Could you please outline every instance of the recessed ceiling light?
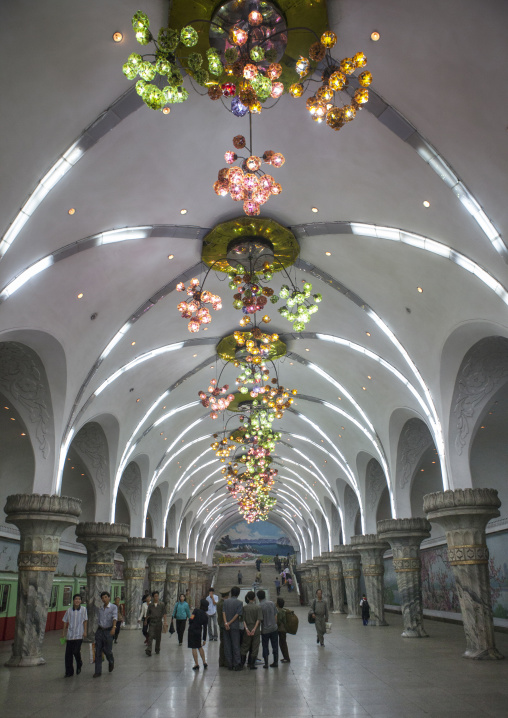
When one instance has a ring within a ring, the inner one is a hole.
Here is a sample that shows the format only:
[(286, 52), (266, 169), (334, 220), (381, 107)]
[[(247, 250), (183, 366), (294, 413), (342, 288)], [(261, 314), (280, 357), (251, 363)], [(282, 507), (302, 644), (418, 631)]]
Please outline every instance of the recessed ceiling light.
[(23, 432), (22, 431), (21, 436), (25, 436), (27, 435)]
[(380, 33), (377, 31), (373, 31), (371, 34), (371, 39), (372, 41), (377, 42), (380, 38)]
[(116, 44), (122, 41), (123, 39), (123, 34), (120, 32), (118, 31), (113, 34), (112, 38)]
[(4, 405), (4, 409), (9, 410), (9, 407), (5, 406)]
[(366, 334), (369, 338), (371, 335), (371, 333), (367, 331)]
[(423, 201), (423, 205), (425, 208), (429, 208), (430, 206), (430, 202), (428, 200), (424, 200), (426, 201)]
[(170, 254), (169, 256), (168, 254), (168, 260), (172, 260), (174, 258), (174, 254)]
[(76, 210), (74, 209), (76, 208), (71, 208), (68, 210), (68, 214), (70, 215), (74, 215)]
[(326, 256), (331, 256), (331, 252), (328, 251), (326, 252), (325, 253)]
[(169, 107), (164, 107), (162, 111), (163, 113), (163, 114), (167, 115), (170, 114), (170, 110), (171, 111)]
[(305, 348), (305, 351), (309, 352), (310, 350), (310, 348)]
[(84, 295), (81, 291), (78, 295), (77, 293), (77, 298), (79, 299), (83, 298)]
[(311, 210), (314, 213), (316, 213), (320, 210), (316, 207), (312, 207)]
[(131, 346), (133, 346), (137, 343), (134, 341), (132, 343), (131, 341)]
[(136, 403), (139, 403), (140, 402), (140, 398), (137, 398), (136, 401)]
[(214, 369), (214, 365), (212, 365), (211, 364), (210, 369)]
[(196, 358), (197, 356), (197, 354), (193, 354), (193, 358)]
[(421, 472), (424, 472), (424, 470), (422, 467)]
[(419, 293), (423, 293), (423, 288), (419, 286), (418, 285), (417, 290)]
[(364, 390), (366, 390), (366, 387), (364, 386), (361, 388)]
[(166, 409), (166, 406), (163, 406), (163, 409)]
[(345, 430), (345, 427), (343, 426), (340, 428), (343, 430)]
[(14, 421), (15, 421), (15, 418), (11, 417), (11, 420)]
[(340, 437), (338, 438), (342, 438), (342, 435), (341, 434), (337, 435)]
[(186, 214), (188, 210), (184, 208), (183, 207), (180, 211), (181, 216)]
[(160, 432), (160, 435), (163, 436), (163, 432)]

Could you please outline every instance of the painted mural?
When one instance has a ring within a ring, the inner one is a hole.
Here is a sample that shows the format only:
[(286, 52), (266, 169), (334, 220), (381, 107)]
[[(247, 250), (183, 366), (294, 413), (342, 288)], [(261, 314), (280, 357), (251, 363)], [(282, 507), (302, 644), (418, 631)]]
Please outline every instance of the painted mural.
[[(453, 575), (447, 556), (447, 546), (438, 546), (422, 551), (422, 585), (424, 609), (460, 613), (460, 608)], [(490, 555), (489, 564), (493, 614), (495, 618), (508, 619), (508, 532), (487, 535), (487, 543)], [(385, 604), (400, 605), (400, 599), (392, 559), (386, 559), (385, 564)]]
[(272, 563), (275, 555), (284, 556), (296, 553), (291, 540), (274, 525), (267, 522), (257, 522), (249, 524), (242, 520), (230, 528), (227, 534), (221, 537), (216, 544), (214, 552), (214, 564), (239, 563), (251, 563), (260, 558), (263, 563)]

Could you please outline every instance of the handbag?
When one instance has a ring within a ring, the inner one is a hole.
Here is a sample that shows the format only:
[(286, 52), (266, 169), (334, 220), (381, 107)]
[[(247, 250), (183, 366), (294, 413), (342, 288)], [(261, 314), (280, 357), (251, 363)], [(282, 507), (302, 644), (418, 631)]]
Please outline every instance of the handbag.
[(326, 625), (326, 633), (331, 633), (332, 631), (332, 624), (330, 622), (326, 622), (325, 627)]
[(172, 617), (169, 628), (169, 633), (172, 635), (175, 631), (174, 622)]

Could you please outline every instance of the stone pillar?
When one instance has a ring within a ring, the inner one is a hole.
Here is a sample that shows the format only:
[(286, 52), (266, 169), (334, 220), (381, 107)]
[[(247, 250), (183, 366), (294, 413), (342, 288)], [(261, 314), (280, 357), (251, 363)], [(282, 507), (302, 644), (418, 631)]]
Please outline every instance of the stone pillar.
[(189, 586), (192, 599), (192, 605), (190, 606), (191, 610), (196, 606), (196, 598), (198, 593), (198, 589), (199, 567), (194, 559), (188, 559), (189, 562), (193, 562), (189, 569)]
[(454, 574), (463, 620), (466, 639), (466, 651), (463, 657), (479, 660), (494, 660), (503, 658), (495, 646), (488, 561), (489, 553), (486, 544), (485, 528), (490, 519), (500, 516), (499, 508), (501, 504), (497, 490), (480, 488), (476, 489), (462, 489), (433, 493), (424, 496), (424, 510), (429, 520), (437, 523), (445, 529), (448, 547), (448, 558)]
[(350, 545), (343, 545), (338, 547), (336, 552), (342, 563), (344, 580), (348, 609), (347, 619), (357, 619), (361, 618), (360, 602), (361, 598), (360, 587), (360, 566), (361, 558), (359, 553)]
[[(78, 523), (78, 518), (81, 512), (81, 500), (73, 498), (33, 494), (8, 495), (4, 510), (6, 514), (6, 522), (13, 524), (20, 530), (20, 548), (18, 558), (18, 586), (15, 627), (15, 634), (11, 657), (5, 666), (20, 667), (34, 666), (46, 663), (41, 653), (54, 574), (58, 565), (58, 555), (61, 535), (65, 529)], [(29, 683), (25, 687), (29, 691)]]
[[(185, 556), (185, 558), (180, 563), (179, 593), (186, 594), (187, 589), (190, 589), (190, 567)], [(189, 607), (192, 609), (193, 607)], [(191, 594), (192, 597), (192, 591)]]
[(331, 611), (333, 607), (333, 600), (330, 581), (328, 561), (329, 553), (327, 552), (322, 554), (318, 561), (318, 570), (320, 586), (322, 590), (323, 597), (327, 602), (329, 610)]
[(389, 548), (389, 544), (383, 541), (379, 541), (376, 534), (351, 536), (351, 544), (360, 554), (366, 589), (366, 593), (370, 608), (370, 617), (369, 624), (376, 626), (384, 626), (388, 625), (384, 617), (384, 564), (383, 555)]
[(150, 589), (151, 593), (158, 591), (160, 600), (165, 603), (165, 585), (168, 561), (174, 556), (174, 549), (169, 547), (157, 547), (155, 551), (148, 557), (149, 575), (148, 574)]
[(179, 589), (180, 561), (174, 556), (167, 562), (166, 579), (164, 590), (165, 601), (169, 611), (169, 606), (171, 606), (171, 612), (178, 600)]
[(316, 559), (313, 559), (313, 563), (311, 564), (310, 571), (310, 584), (312, 588), (311, 592), (310, 603), (314, 600), (317, 591), (320, 587), (319, 576), (319, 572), (318, 565)]
[(300, 584), (301, 598), (304, 606), (309, 604), (309, 588), (308, 581), (309, 571), (308, 567), (304, 564), (299, 567), (298, 571), (300, 575)]
[[(344, 614), (344, 583), (342, 561), (338, 558), (336, 550), (330, 554), (330, 559), (328, 563), (331, 587), (334, 609), (334, 613)], [(338, 549), (337, 545), (334, 549)]]
[(86, 566), (87, 584), (87, 591), (86, 604), (88, 616), (87, 632), (89, 641), (93, 640), (93, 636), (98, 626), (98, 612), (102, 602), (99, 595), (104, 591), (111, 593), (111, 583), (114, 571), (114, 555), (121, 543), (127, 542), (130, 533), (129, 526), (125, 524), (114, 524), (99, 522), (86, 522), (78, 524), (76, 531), (77, 541), (85, 546), (87, 550), (87, 562)]
[(137, 621), (142, 600), (146, 564), (148, 556), (153, 553), (156, 546), (156, 539), (148, 538), (130, 537), (127, 543), (120, 546), (119, 551), (124, 557), (125, 561), (124, 566), (125, 594), (125, 629), (137, 629)]
[(402, 613), (404, 626), (403, 637), (415, 638), (428, 636), (423, 626), (423, 611), (421, 569), (420, 546), (423, 540), (430, 537), (430, 524), (425, 518), (412, 518), (408, 519), (388, 519), (377, 522), (379, 540), (389, 542), (393, 552), (393, 564), (397, 579), (397, 583), (401, 601)]

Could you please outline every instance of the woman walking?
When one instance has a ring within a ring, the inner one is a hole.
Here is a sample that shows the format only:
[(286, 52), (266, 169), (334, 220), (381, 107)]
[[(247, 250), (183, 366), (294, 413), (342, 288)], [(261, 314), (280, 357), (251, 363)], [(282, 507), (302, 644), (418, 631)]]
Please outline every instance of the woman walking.
[(316, 597), (313, 601), (311, 609), (313, 618), (315, 619), (315, 624), (317, 635), (317, 643), (324, 647), (324, 635), (326, 632), (326, 623), (328, 620), (328, 608), (327, 603), (322, 596), (322, 590), (318, 589), (316, 592)]
[(181, 647), (183, 643), (183, 637), (185, 630), (187, 620), (191, 615), (189, 606), (185, 599), (185, 594), (181, 593), (179, 597), (179, 600), (176, 604), (172, 613), (172, 617), (176, 619), (176, 626), (179, 644)]
[(193, 670), (199, 670), (198, 651), (202, 659), (204, 669), (208, 668), (203, 647), (206, 643), (208, 622), (208, 617), (207, 613), (208, 607), (208, 603), (206, 599), (202, 599), (199, 608), (196, 607), (189, 619), (188, 638), (188, 647), (192, 649), (192, 653), (195, 665), (193, 666)]

